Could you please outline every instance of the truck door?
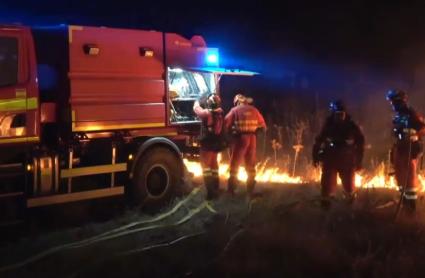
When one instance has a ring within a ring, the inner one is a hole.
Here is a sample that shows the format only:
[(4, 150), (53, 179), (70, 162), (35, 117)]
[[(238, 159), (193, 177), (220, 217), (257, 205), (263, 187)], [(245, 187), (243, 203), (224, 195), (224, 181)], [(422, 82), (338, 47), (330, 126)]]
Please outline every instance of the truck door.
[(25, 191), (25, 185), (27, 181), (26, 174), (26, 163), (28, 159), (29, 142), (34, 142), (38, 141), (38, 94), (35, 77), (36, 73), (29, 70), (34, 68), (35, 61), (30, 62), (30, 57), (34, 60), (30, 32), (28, 29), (21, 27), (0, 27), (0, 182), (0, 204), (3, 204), (5, 199), (12, 197), (23, 195)]
[(38, 129), (37, 125), (38, 113), (38, 103), (35, 80), (35, 73), (30, 74), (30, 69), (31, 65), (30, 60), (31, 55), (30, 40), (30, 36), (26, 29), (14, 28), (6, 28), (0, 28), (0, 145), (18, 143), (22, 143), (30, 141), (38, 141)]

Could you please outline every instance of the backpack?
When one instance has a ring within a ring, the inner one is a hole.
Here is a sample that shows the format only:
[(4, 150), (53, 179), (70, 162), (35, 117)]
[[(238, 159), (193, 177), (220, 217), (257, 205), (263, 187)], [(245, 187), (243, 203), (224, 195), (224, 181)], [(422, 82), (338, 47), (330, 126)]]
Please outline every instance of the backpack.
[(224, 130), (224, 117), (222, 112), (211, 111), (212, 117), (212, 122), (209, 126), (206, 121), (202, 123), (201, 130), (201, 139), (200, 137), (201, 148), (208, 151), (214, 151), (219, 152), (227, 148), (229, 144)]

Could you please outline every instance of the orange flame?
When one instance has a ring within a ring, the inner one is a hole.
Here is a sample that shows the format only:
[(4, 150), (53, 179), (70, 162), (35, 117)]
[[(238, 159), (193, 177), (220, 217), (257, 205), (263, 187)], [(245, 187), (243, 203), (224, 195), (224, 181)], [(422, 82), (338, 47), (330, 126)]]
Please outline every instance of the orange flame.
[[(297, 176), (293, 177), (287, 172), (277, 167), (257, 167), (257, 172), (256, 181), (261, 182), (299, 184), (311, 182), (319, 182), (321, 173), (319, 169), (309, 169), (306, 173), (304, 177)], [(376, 170), (369, 173), (362, 172), (355, 175), (355, 184), (357, 188), (386, 188), (395, 190), (399, 190), (394, 176), (385, 175), (385, 165), (381, 163)], [(200, 163), (191, 161), (184, 159), (184, 162), (189, 172), (193, 173), (194, 177), (202, 177), (202, 168)], [(219, 168), (219, 176), (226, 179), (229, 177), (229, 164), (224, 163), (220, 163)], [(238, 177), (239, 181), (247, 181), (247, 174), (244, 168), (242, 166), (239, 170)], [(418, 179), (420, 186), (420, 192), (425, 192), (425, 175), (418, 175)], [(337, 183), (341, 183), (340, 178)]]

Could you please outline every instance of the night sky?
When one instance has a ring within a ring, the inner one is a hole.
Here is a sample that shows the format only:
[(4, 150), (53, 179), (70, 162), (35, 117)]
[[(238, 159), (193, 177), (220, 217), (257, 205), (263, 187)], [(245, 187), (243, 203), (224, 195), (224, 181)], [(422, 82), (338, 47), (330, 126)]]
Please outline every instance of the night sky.
[(0, 6), (2, 19), (7, 22), (40, 23), (63, 23), (101, 25), (115, 27), (127, 27), (153, 29), (182, 33), (187, 35), (200, 34), (205, 36), (210, 45), (218, 46), (232, 53), (236, 51), (243, 57), (263, 57), (270, 59), (266, 54), (296, 57), (301, 60), (311, 63), (319, 62), (332, 64), (363, 63), (378, 67), (397, 67), (401, 51), (407, 47), (425, 40), (425, 29), (424, 4), (400, 3), (361, 1), (335, 1), (334, 3), (321, 1), (274, 1), (280, 4), (263, 1), (105, 1), (50, 1), (46, 0), (30, 1), (1, 1)]
[[(368, 83), (379, 83), (383, 87), (393, 85), (389, 80), (403, 79), (403, 82), (412, 78), (414, 69), (425, 60), (425, 18), (423, 14), (425, 4), (404, 2), (342, 1), (327, 2), (321, 1), (275, 1), (271, 4), (264, 1), (126, 1), (93, 1), (71, 0), (57, 1), (45, 0), (31, 1), (16, 0), (0, 2), (0, 15), (3, 22), (21, 22), (25, 24), (46, 24), (65, 23), (69, 24), (148, 29), (179, 33), (189, 37), (195, 34), (200, 34), (204, 36), (209, 46), (220, 48), (222, 66), (239, 67), (260, 72), (267, 82), (248, 85), (261, 87), (264, 91), (272, 91), (276, 88), (289, 88), (286, 75), (294, 72), (301, 77), (306, 76), (311, 80), (319, 80), (314, 85), (317, 90), (333, 95), (347, 87), (346, 83), (366, 78)], [(409, 56), (409, 49), (417, 49)], [(337, 80), (344, 80), (344, 83), (337, 84)], [(274, 88), (265, 88), (272, 83)], [(415, 53), (423, 53), (420, 58)]]

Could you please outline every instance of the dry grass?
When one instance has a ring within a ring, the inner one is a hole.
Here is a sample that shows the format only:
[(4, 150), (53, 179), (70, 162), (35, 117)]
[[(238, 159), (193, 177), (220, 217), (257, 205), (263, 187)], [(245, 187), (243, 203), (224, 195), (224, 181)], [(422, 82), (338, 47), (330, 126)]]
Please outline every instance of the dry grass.
[[(244, 276), (279, 277), (323, 277), (327, 275), (334, 277), (421, 277), (425, 267), (422, 261), (425, 254), (424, 212), (425, 206), (420, 200), (417, 217), (413, 218), (402, 214), (395, 223), (393, 219), (398, 193), (384, 190), (362, 190), (354, 205), (350, 206), (339, 196), (329, 211), (322, 211), (317, 198), (320, 190), (314, 185), (268, 185), (263, 188), (264, 196), (251, 203), (247, 203), (243, 191), (236, 198), (224, 197), (212, 203), (218, 214), (203, 209), (188, 221), (177, 226), (172, 226), (203, 202), (203, 191), (198, 194), (182, 208), (161, 221), (166, 227), (139, 232), (78, 248), (62, 250), (11, 271), (0, 273), (2, 277), (92, 277), (96, 276), (111, 277), (238, 277)], [(4, 244), (0, 250), (2, 266), (16, 263), (52, 247), (80, 240), (133, 222), (153, 218), (135, 211), (129, 211), (106, 222), (48, 232), (36, 237), (22, 238), (16, 242)]]

